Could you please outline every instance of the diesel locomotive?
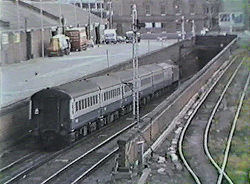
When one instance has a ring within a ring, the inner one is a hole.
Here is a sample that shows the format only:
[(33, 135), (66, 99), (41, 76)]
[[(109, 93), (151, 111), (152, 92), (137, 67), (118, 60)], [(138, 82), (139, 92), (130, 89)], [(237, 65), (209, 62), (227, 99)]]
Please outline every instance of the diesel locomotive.
[[(33, 94), (30, 99), (30, 119), (33, 125), (33, 134), (37, 139), (43, 143), (49, 143), (60, 137), (70, 142), (73, 142), (80, 137), (85, 136), (96, 130), (117, 119), (120, 115), (124, 115), (132, 110), (132, 93), (133, 93), (131, 85), (133, 81), (133, 70), (130, 69), (125, 70), (87, 79), (80, 79), (55, 87), (44, 89)], [(146, 103), (153, 95), (177, 82), (179, 79), (179, 68), (175, 65), (164, 63), (145, 65), (139, 67), (139, 91), (140, 103)]]

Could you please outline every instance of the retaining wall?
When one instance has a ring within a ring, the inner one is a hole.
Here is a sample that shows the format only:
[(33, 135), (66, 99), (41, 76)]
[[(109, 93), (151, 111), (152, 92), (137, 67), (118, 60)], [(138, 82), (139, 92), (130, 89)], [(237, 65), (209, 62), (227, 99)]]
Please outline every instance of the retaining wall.
[(120, 140), (126, 141), (125, 148), (125, 152), (124, 154), (126, 159), (124, 164), (120, 164), (124, 167), (129, 167), (135, 163), (139, 159), (138, 154), (139, 150), (138, 147), (137, 142), (144, 140), (146, 144), (144, 145), (147, 149), (153, 141), (157, 139), (160, 134), (164, 131), (181, 110), (188, 102), (200, 89), (210, 78), (217, 69), (228, 59), (231, 54), (231, 48), (236, 44), (236, 38), (231, 38), (231, 42), (218, 54), (201, 70), (189, 80), (185, 83), (176, 91), (168, 98), (164, 101), (145, 117), (142, 120), (140, 129), (133, 129), (126, 135)]

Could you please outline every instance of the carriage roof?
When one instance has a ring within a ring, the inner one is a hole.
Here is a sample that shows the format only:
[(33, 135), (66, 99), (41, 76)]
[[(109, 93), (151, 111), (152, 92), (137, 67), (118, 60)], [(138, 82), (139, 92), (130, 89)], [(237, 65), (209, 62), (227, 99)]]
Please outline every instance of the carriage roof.
[(72, 97), (76, 97), (90, 93), (95, 92), (99, 90), (99, 86), (91, 81), (90, 80), (80, 79), (72, 82), (71, 82), (55, 87), (55, 89), (62, 91), (65, 93), (66, 93)]

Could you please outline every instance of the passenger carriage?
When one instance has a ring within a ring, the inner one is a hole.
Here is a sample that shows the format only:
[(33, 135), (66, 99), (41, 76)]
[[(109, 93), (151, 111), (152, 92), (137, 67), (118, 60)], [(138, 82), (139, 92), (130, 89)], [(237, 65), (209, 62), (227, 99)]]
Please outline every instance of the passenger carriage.
[[(34, 127), (33, 135), (39, 138), (44, 143), (50, 142), (60, 136), (65, 138), (71, 142), (78, 138), (80, 136), (84, 136), (92, 132), (108, 123), (113, 121), (118, 118), (120, 114), (124, 114), (132, 111), (133, 75), (133, 69), (130, 69), (84, 80), (78, 80), (55, 87), (42, 90), (36, 93), (31, 97), (30, 108), (30, 117)], [(139, 69), (139, 81), (138, 79), (140, 100), (143, 105), (154, 95), (154, 93), (166, 87), (179, 80), (179, 70), (178, 66), (161, 63), (159, 64), (155, 64), (140, 66)]]
[(100, 90), (100, 100), (101, 118), (101, 122), (102, 120), (104, 124), (111, 122), (119, 116), (119, 109), (121, 108), (122, 104), (122, 84), (119, 79), (116, 78), (108, 75), (103, 76), (95, 77), (94, 77), (90, 79), (89, 80), (95, 83), (99, 86)]

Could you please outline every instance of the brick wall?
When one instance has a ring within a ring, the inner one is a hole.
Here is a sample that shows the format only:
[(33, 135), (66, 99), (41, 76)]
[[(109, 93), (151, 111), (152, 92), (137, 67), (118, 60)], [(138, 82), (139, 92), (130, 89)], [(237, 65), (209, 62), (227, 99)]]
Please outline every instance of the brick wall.
[[(17, 43), (14, 38), (15, 32), (3, 32), (0, 34), (1, 40), (0, 38), (1, 50), (0, 49), (1, 56), (0, 65), (2, 65), (16, 63), (27, 60), (27, 48), (26, 39), (27, 37), (26, 32), (22, 31), (21, 33), (20, 31), (20, 39)], [(41, 42), (41, 31), (39, 30), (32, 30), (31, 33), (31, 41), (32, 47), (31, 54), (32, 54), (34, 58), (43, 56), (42, 55)], [(51, 37), (51, 34), (49, 30), (45, 30), (44, 33), (44, 39), (45, 48), (48, 46), (50, 37)], [(6, 43), (6, 39), (8, 40)], [(5, 36), (8, 35), (7, 37)]]
[[(126, 31), (130, 30), (132, 18), (131, 15), (131, 8), (134, 3), (137, 5), (138, 17), (141, 22), (152, 23), (153, 28), (142, 29), (139, 31), (143, 33), (148, 32), (156, 33), (165, 31), (171, 33), (178, 31), (178, 26), (176, 26), (176, 19), (180, 19), (181, 15), (183, 15), (188, 19), (194, 19), (197, 29), (195, 30), (199, 31), (205, 26), (209, 27), (209, 14), (206, 10), (210, 11), (209, 6), (215, 6), (214, 4), (210, 5), (202, 0), (190, 0), (186, 1), (182, 0), (163, 0), (159, 1), (151, 0), (139, 0), (135, 1), (131, 0), (117, 0), (113, 2), (113, 8), (114, 14), (113, 18), (114, 26), (118, 30), (118, 34), (125, 34)], [(190, 25), (186, 23), (185, 27), (189, 30)], [(213, 12), (218, 10), (215, 8), (213, 8)], [(213, 13), (213, 16), (216, 16), (218, 13)]]

